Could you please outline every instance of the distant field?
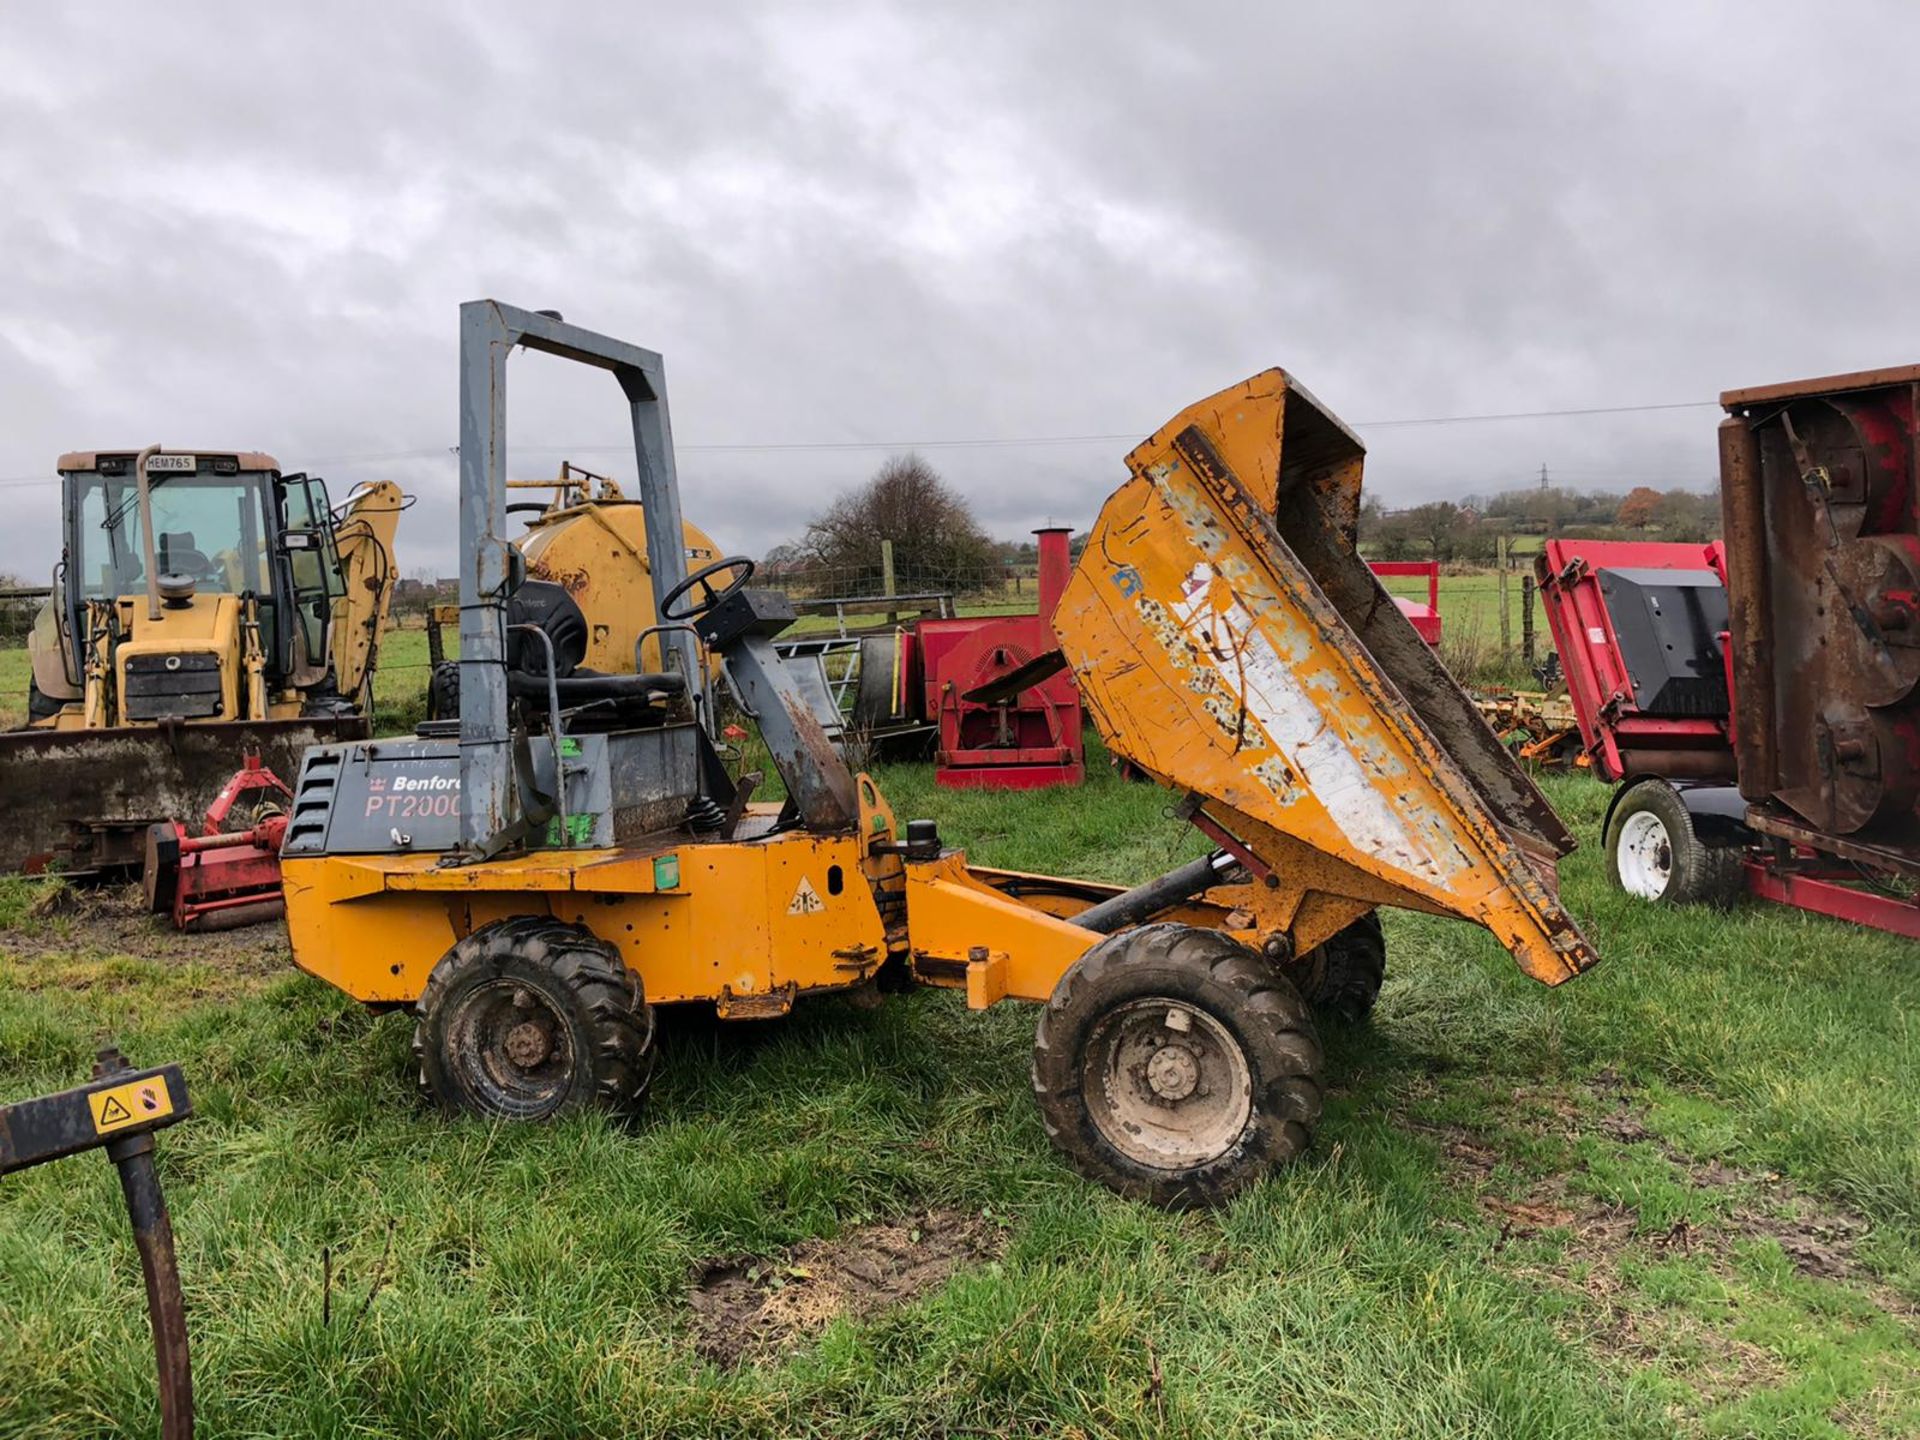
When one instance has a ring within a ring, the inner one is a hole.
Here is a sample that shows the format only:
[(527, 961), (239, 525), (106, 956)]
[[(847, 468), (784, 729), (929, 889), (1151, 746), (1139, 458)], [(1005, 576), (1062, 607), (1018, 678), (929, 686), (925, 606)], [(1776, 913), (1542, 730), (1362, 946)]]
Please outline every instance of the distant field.
[[(381, 731), (409, 730), (425, 714), (425, 692), (429, 676), (427, 636), (423, 625), (412, 619), (387, 634), (375, 683), (375, 698)], [(1440, 604), (1445, 628), (1461, 642), (1477, 639), (1474, 652), (1497, 649), (1499, 605), (1496, 574), (1443, 575)], [(14, 646), (0, 649), (0, 729), (25, 723), (29, 672), (25, 649)], [(1031, 612), (1037, 604), (1033, 583), (1029, 578), (995, 592), (968, 596), (956, 607), (962, 615)], [(1521, 631), (1520, 576), (1510, 574), (1508, 607), (1513, 645), (1518, 648)], [(1391, 593), (1426, 599), (1424, 580), (1397, 577), (1383, 582)], [(792, 632), (800, 634), (830, 632), (836, 627), (832, 616), (803, 616)], [(1537, 606), (1536, 618), (1540, 631), (1536, 644), (1536, 659), (1552, 646)], [(882, 616), (849, 617), (850, 627), (877, 623)], [(448, 654), (458, 654), (457, 635), (448, 631)], [(1512, 668), (1523, 678), (1525, 669), (1515, 664)]]
[[(1456, 675), (1468, 683), (1526, 685), (1532, 681), (1520, 656), (1523, 629), (1521, 571), (1509, 571), (1507, 609), (1511, 651), (1505, 658), (1499, 654), (1501, 613), (1498, 573), (1443, 574), (1440, 583), (1440, 608), (1443, 624), (1442, 655)], [(1427, 596), (1426, 582), (1419, 577), (1394, 577), (1381, 580), (1389, 592), (1424, 602)], [(1554, 647), (1537, 598), (1534, 607), (1536, 634), (1533, 658), (1538, 662)]]

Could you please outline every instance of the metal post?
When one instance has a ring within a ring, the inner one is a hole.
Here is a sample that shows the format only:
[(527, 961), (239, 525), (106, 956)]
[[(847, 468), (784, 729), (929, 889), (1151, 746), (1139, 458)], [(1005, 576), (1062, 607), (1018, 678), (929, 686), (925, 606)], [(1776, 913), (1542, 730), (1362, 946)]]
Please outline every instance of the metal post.
[(461, 305), (460, 402), (460, 542), (463, 559), (460, 574), (460, 841), (463, 849), (478, 854), (516, 818), (505, 662), (504, 618), (510, 567), (505, 531), (506, 363), (513, 341), (495, 304), (481, 300)]
[(1499, 626), (1501, 655), (1504, 661), (1511, 653), (1511, 620), (1509, 603), (1508, 546), (1507, 537), (1503, 534), (1496, 537), (1498, 577)]
[(1535, 634), (1534, 605), (1535, 583), (1532, 574), (1523, 572), (1521, 580), (1522, 626), (1522, 654), (1524, 662), (1529, 666), (1533, 665), (1535, 653)]
[[(192, 1440), (194, 1421), (190, 1351), (174, 1237), (153, 1158), (154, 1142), (151, 1130), (122, 1135), (106, 1143), (106, 1153), (117, 1169), (142, 1266), (155, 1351), (161, 1414), (161, 1440)], [(116, 1047), (99, 1051), (92, 1073), (95, 1081), (133, 1072)]]
[[(684, 526), (672, 442), (663, 361), (654, 354), (650, 373), (621, 369), (617, 374), (629, 401), (635, 442), (639, 497), (642, 503), (655, 614), (660, 615), (663, 598), (687, 576)], [(693, 691), (699, 656), (693, 637), (685, 632), (671, 632), (661, 636), (663, 670), (677, 669)]]

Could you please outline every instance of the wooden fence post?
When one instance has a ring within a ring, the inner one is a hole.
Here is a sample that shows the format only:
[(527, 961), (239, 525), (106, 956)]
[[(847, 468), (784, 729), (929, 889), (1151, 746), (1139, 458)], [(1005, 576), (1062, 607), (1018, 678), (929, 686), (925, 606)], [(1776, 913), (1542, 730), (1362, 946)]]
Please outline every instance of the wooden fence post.
[(1531, 668), (1535, 657), (1535, 632), (1534, 609), (1535, 581), (1531, 572), (1523, 572), (1521, 579), (1522, 617), (1522, 653), (1524, 662)]

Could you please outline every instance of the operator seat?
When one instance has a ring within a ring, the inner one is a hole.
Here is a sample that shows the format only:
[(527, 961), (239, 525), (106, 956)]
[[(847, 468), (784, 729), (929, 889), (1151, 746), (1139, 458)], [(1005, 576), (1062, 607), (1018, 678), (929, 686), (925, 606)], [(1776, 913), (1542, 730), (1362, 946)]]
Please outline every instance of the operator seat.
[(197, 580), (205, 579), (213, 567), (209, 557), (197, 548), (194, 531), (160, 532), (157, 538), (159, 571), (163, 574), (171, 573), (188, 575)]
[[(532, 634), (512, 627), (533, 624), (553, 643), (554, 682), (562, 708), (576, 711), (568, 729), (586, 732), (658, 723), (665, 717), (663, 702), (685, 694), (686, 678), (676, 673), (605, 674), (583, 666), (589, 634), (584, 614), (564, 587), (551, 581), (523, 581), (506, 604), (506, 664), (509, 693), (543, 716), (549, 697), (547, 648)], [(435, 706), (443, 715), (458, 715), (457, 662)]]

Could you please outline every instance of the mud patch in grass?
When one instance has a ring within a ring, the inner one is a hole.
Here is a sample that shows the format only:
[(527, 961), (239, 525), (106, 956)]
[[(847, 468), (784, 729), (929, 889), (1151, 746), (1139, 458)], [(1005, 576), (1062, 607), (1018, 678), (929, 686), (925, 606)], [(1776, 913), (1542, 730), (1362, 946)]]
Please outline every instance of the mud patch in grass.
[(713, 1260), (696, 1267), (689, 1301), (695, 1317), (695, 1348), (703, 1358), (725, 1367), (771, 1357), (796, 1347), (840, 1316), (861, 1317), (909, 1301), (945, 1282), (957, 1269), (997, 1257), (1005, 1247), (1007, 1233), (986, 1216), (940, 1209), (918, 1217), (857, 1227), (835, 1238), (811, 1240), (771, 1256)]
[[(149, 912), (140, 885), (91, 885), (50, 882), (14, 926), (0, 926), (0, 953), (22, 961), (52, 958), (123, 957), (173, 966), (204, 963), (230, 975), (272, 976), (285, 973), (290, 957), (284, 921), (276, 920), (232, 930), (188, 933), (175, 930), (167, 917)], [(71, 975), (53, 982), (64, 988), (88, 988), (85, 976)]]

